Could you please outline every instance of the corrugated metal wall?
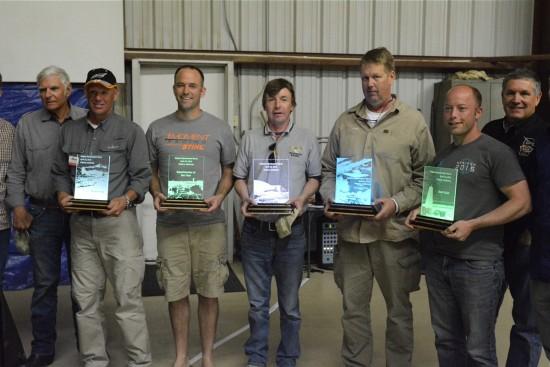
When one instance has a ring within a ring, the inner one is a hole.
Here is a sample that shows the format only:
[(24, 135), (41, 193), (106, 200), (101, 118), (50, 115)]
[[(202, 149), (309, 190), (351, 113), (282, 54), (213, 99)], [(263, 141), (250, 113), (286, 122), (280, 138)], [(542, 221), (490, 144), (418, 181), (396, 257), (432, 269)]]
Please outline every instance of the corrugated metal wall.
[[(137, 48), (203, 50), (235, 50), (228, 28), (233, 35), (238, 51), (339, 53), (362, 53), (371, 48), (384, 45), (397, 55), (467, 56), (504, 56), (530, 54), (534, 0), (274, 0), (125, 0), (126, 48)], [(258, 94), (267, 79), (282, 76), (296, 83), (298, 107), (295, 118), (322, 136), (327, 136), (335, 119), (341, 112), (361, 99), (360, 83), (355, 70), (332, 70), (295, 68), (246, 67), (238, 69), (239, 118), (244, 128), (260, 123)], [(394, 90), (399, 97), (421, 110), (429, 118), (434, 83), (444, 78), (444, 74), (402, 72)]]

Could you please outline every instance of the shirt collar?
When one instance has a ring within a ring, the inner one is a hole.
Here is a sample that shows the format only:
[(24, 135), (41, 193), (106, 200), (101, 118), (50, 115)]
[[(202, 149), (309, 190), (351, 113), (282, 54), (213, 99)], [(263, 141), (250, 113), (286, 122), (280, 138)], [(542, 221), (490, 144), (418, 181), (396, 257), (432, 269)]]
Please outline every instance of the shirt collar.
[(537, 114), (533, 113), (531, 116), (526, 119), (522, 120), (514, 121), (508, 121), (504, 116), (503, 120), (502, 125), (503, 128), (505, 133), (509, 132), (511, 128), (515, 128), (526, 125), (537, 119)]
[[(58, 122), (55, 116), (49, 112), (49, 111), (44, 108), (41, 109), (40, 118), (42, 122), (52, 121), (57, 122)], [(72, 105), (70, 103), (69, 105), (69, 114), (64, 122), (68, 120), (74, 120), (79, 116), (76, 116), (76, 112)]]
[(269, 123), (265, 123), (264, 128), (264, 135), (275, 135), (284, 136), (288, 135), (293, 128), (294, 126), (294, 122), (292, 121), (291, 120), (286, 130), (282, 132), (273, 132), (270, 128), (268, 124)]

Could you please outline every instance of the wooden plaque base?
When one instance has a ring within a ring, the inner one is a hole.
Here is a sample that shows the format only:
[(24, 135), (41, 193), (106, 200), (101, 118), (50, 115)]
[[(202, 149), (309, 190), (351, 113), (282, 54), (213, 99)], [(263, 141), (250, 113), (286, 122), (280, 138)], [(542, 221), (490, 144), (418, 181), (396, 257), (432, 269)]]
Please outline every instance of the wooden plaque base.
[(188, 210), (195, 211), (209, 208), (208, 207), (208, 204), (202, 200), (168, 199), (161, 203), (160, 209), (179, 210)]
[(430, 230), (439, 232), (446, 229), (448, 227), (453, 224), (453, 221), (438, 219), (424, 216), (420, 215), (417, 215), (416, 219), (410, 222), (415, 227), (421, 229)]
[(283, 215), (287, 215), (291, 214), (294, 208), (291, 204), (258, 204), (256, 205), (249, 205), (247, 209), (248, 212), (254, 214), (266, 214)]
[(107, 205), (109, 204), (109, 200), (97, 200), (77, 199), (72, 198), (69, 202), (72, 204), (70, 208), (73, 209), (89, 211), (102, 211), (107, 209)]
[(332, 203), (327, 210), (327, 212), (332, 213), (344, 215), (359, 216), (374, 217), (378, 212), (378, 208), (374, 205), (360, 205), (344, 204)]

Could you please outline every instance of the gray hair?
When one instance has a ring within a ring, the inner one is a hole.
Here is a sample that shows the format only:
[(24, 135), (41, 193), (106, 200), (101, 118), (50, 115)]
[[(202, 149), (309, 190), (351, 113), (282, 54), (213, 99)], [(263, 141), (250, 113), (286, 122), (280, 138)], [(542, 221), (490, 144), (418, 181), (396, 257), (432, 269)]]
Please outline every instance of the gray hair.
[(52, 65), (47, 67), (46, 67), (39, 72), (36, 79), (38, 85), (44, 79), (51, 76), (57, 76), (65, 87), (65, 88), (69, 88), (71, 83), (68, 75), (66, 71), (63, 69), (57, 66)]
[(507, 74), (504, 78), (502, 84), (502, 91), (506, 90), (507, 83), (512, 80), (524, 80), (531, 81), (535, 87), (535, 91), (536, 95), (541, 95), (541, 82), (536, 73), (529, 69), (524, 68), (520, 69), (517, 69)]

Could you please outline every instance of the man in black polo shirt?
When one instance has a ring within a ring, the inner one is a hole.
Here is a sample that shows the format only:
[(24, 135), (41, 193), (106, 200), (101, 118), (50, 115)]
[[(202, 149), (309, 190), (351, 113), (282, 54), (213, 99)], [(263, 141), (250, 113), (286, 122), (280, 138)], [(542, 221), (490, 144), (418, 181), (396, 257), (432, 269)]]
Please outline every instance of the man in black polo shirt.
[[(510, 367), (517, 366), (534, 367), (538, 365), (541, 351), (541, 343), (535, 324), (533, 308), (531, 303), (529, 285), (529, 257), (531, 236), (527, 228), (529, 215), (506, 225), (504, 235), (504, 264), (506, 281), (501, 293), (503, 298), (507, 285), (513, 298), (513, 307), (512, 314), (514, 321), (510, 334), (510, 345), (506, 366)], [(517, 155), (520, 165), (525, 173), (529, 158), (536, 148), (536, 138), (541, 127), (546, 123), (536, 114), (535, 110), (541, 99), (541, 84), (535, 73), (526, 69), (519, 69), (510, 73), (504, 78), (502, 86), (502, 101), (505, 114), (504, 118), (492, 121), (483, 128), (482, 132), (495, 138), (511, 147)], [(532, 188), (532, 182), (528, 183)]]

